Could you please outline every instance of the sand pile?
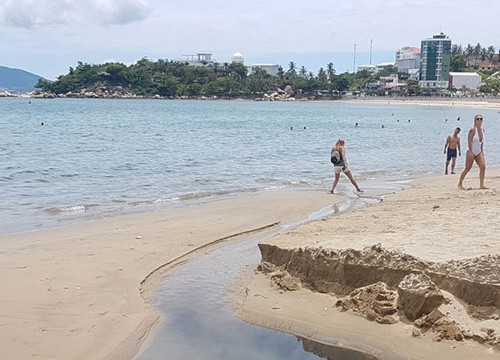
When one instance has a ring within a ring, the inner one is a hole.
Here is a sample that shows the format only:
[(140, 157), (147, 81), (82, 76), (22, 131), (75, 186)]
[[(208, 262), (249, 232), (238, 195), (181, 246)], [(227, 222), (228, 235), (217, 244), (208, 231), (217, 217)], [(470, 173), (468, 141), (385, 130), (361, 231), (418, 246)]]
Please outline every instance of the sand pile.
[(262, 261), (258, 269), (268, 275), (278, 287), (284, 291), (293, 291), (303, 287), (318, 292), (331, 294), (338, 298), (334, 305), (344, 311), (352, 311), (380, 324), (393, 324), (398, 322), (413, 323), (414, 329), (412, 335), (417, 336), (430, 331), (435, 341), (448, 340), (460, 341), (471, 340), (500, 349), (500, 255), (479, 256), (474, 258), (441, 262), (424, 261), (399, 251), (384, 249), (380, 244), (366, 247), (361, 250), (347, 249), (307, 248), (285, 248), (263, 243), (259, 245), (262, 256)]

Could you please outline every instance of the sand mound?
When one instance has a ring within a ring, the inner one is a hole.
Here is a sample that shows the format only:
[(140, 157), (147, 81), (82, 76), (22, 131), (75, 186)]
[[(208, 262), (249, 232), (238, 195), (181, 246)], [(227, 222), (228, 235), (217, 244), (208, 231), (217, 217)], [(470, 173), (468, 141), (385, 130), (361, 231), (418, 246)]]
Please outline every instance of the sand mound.
[(314, 291), (332, 294), (339, 298), (335, 305), (343, 310), (359, 313), (369, 320), (384, 324), (393, 324), (399, 321), (409, 321), (416, 325), (412, 336), (418, 336), (424, 332), (432, 331), (434, 341), (451, 340), (459, 341), (469, 339), (495, 347), (500, 345), (500, 256), (484, 256), (468, 259), (438, 263), (423, 261), (413, 256), (396, 251), (388, 251), (379, 244), (367, 247), (361, 250), (345, 249), (303, 248), (284, 249), (270, 244), (259, 244), (262, 256), (262, 262), (258, 269), (268, 274), (276, 285), (284, 291), (292, 291), (302, 286)]

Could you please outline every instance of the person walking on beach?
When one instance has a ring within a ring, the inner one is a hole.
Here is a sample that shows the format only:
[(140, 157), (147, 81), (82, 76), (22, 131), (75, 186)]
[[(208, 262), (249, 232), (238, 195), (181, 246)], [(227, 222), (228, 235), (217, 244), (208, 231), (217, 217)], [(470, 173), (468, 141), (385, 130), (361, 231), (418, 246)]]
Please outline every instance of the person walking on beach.
[(474, 117), (474, 127), (469, 130), (468, 137), (468, 149), (466, 155), (466, 160), (465, 167), (460, 177), (458, 185), (459, 189), (463, 189), (463, 182), (466, 176), (471, 169), (475, 160), (479, 168), (480, 189), (487, 189), (484, 184), (486, 166), (484, 157), (483, 148), (484, 134), (482, 126), (483, 122), (483, 116), (479, 114)]
[(459, 134), (461, 130), (458, 126), (452, 134), (447, 137), (444, 148), (444, 152), (447, 156), (445, 170), (445, 175), (449, 174), (448, 173), (448, 167), (451, 159), (451, 174), (455, 174), (454, 170), (456, 165), (457, 151), (460, 157), (461, 155), (461, 150)]
[(330, 193), (333, 194), (336, 186), (339, 182), (341, 171), (346, 175), (358, 192), (362, 191), (359, 187), (350, 170), (348, 166), (345, 149), (345, 142), (343, 139), (339, 139), (332, 148), (331, 153), (331, 161), (334, 165), (334, 170), (335, 176)]

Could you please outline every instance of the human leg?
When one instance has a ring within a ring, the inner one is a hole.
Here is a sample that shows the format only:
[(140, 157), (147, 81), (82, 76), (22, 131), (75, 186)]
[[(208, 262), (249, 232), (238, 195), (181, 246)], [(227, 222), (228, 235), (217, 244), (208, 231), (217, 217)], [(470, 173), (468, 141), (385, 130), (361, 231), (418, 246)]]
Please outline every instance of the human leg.
[(458, 186), (460, 189), (463, 189), (463, 182), (467, 174), (470, 170), (472, 167), (474, 160), (474, 156), (471, 151), (467, 151), (466, 156), (466, 161), (464, 169), (461, 174), (460, 177), (459, 181)]
[(445, 173), (446, 176), (448, 173), (449, 160), (446, 160)]
[(481, 152), (477, 157), (476, 155), (475, 161), (477, 164), (479, 168), (479, 172), (480, 186), (481, 189), (487, 189), (484, 184), (485, 176), (485, 171), (486, 167), (485, 163), (484, 154)]
[(361, 190), (358, 185), (352, 174), (350, 170), (349, 170), (345, 172), (346, 175), (358, 192), (362, 191)]
[(456, 161), (456, 157), (453, 157), (451, 161), (451, 174), (455, 174), (454, 169), (455, 169)]
[(339, 173), (335, 172), (335, 176), (332, 186), (332, 188), (330, 192), (333, 194), (336, 187), (339, 181), (340, 177), (340, 171)]

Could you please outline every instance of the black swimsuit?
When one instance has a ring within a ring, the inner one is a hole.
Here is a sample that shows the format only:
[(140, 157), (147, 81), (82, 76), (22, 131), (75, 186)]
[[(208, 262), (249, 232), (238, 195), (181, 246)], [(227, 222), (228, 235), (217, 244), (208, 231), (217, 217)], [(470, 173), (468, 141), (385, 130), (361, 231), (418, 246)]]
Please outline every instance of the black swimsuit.
[(456, 158), (457, 156), (457, 149), (452, 149), (448, 148), (447, 153), (447, 161), (451, 160), (452, 158)]

